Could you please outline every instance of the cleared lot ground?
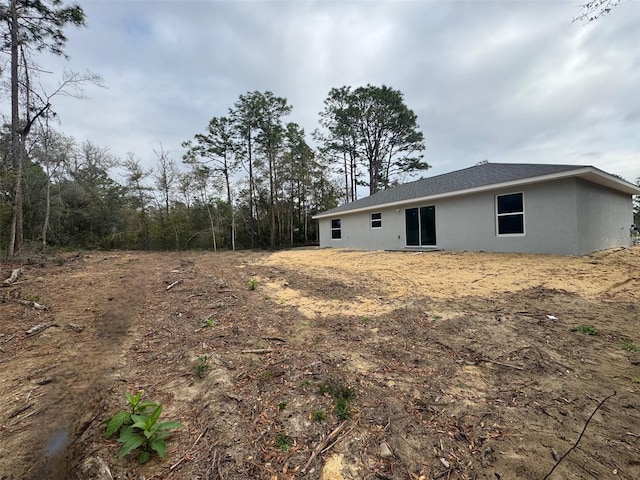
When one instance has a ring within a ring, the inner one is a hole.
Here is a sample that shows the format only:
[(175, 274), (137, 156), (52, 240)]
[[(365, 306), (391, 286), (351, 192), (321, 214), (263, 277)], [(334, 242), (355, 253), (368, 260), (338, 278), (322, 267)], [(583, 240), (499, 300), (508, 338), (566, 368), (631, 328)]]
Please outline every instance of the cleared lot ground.
[[(105, 460), (115, 478), (235, 479), (312, 478), (332, 479), (543, 478), (560, 462), (550, 478), (640, 478), (640, 353), (633, 348), (640, 345), (640, 248), (602, 252), (581, 258), (528, 255), (436, 252), (423, 254), (326, 250), (302, 250), (273, 253), (166, 253), (98, 252), (31, 260), (13, 286), (3, 288), (0, 310), (0, 479), (74, 478), (79, 461), (93, 456)], [(165, 417), (185, 424), (169, 441), (168, 455), (139, 466), (135, 455), (119, 458), (116, 440), (104, 441), (102, 421), (125, 406), (123, 393), (143, 390), (145, 399), (163, 402)], [(35, 301), (50, 308), (44, 311), (20, 305), (17, 300)], [(29, 337), (26, 329), (49, 321), (51, 326)], [(597, 336), (572, 330), (578, 326), (593, 328)], [(3, 280), (15, 265), (3, 265)], [(79, 333), (69, 323), (85, 327)]]

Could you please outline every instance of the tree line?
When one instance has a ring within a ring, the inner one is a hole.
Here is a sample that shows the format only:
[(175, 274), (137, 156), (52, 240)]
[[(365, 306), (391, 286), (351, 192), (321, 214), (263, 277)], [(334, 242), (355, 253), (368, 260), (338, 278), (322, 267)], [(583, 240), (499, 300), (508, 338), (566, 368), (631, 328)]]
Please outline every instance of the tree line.
[(330, 90), (311, 145), (302, 126), (287, 120), (293, 110), (287, 99), (268, 92), (248, 92), (240, 96), (225, 115), (213, 117), (202, 131), (185, 140), (181, 152), (165, 152), (160, 143), (151, 163), (130, 152), (125, 158), (116, 158), (107, 147), (69, 137), (57, 128), (61, 122), (54, 110), (57, 95), (83, 96), (84, 86), (102, 83), (98, 75), (63, 72), (58, 87), (52, 91), (36, 90), (32, 78), (42, 73), (33, 59), (41, 52), (64, 56), (65, 27), (84, 27), (86, 18), (81, 6), (65, 4), (60, 0), (0, 0), (1, 51), (9, 57), (10, 70), (0, 71), (0, 81), (9, 86), (11, 111), (0, 132), (0, 246), (10, 257), (28, 245), (94, 248), (171, 249), (201, 248), (220, 249), (255, 248), (277, 248), (316, 242), (317, 226), (311, 217), (316, 213), (356, 199), (359, 187), (373, 193), (389, 186), (406, 174), (429, 168), (420, 158), (425, 143), (414, 113), (405, 105), (402, 93), (387, 86), (343, 87)]
[[(10, 92), (11, 113), (0, 130), (0, 246), (10, 257), (29, 245), (94, 248), (171, 249), (201, 248), (220, 249), (255, 248), (277, 248), (316, 242), (318, 233), (313, 214), (356, 199), (364, 192), (371, 194), (395, 185), (408, 175), (430, 168), (421, 157), (426, 145), (414, 112), (406, 105), (402, 92), (386, 86), (344, 86), (331, 89), (319, 114), (318, 128), (312, 131), (313, 147), (301, 125), (286, 120), (293, 111), (286, 98), (267, 92), (246, 92), (223, 115), (212, 118), (202, 131), (184, 140), (182, 152), (166, 152), (161, 145), (145, 163), (134, 152), (117, 159), (107, 148), (83, 139), (74, 139), (55, 129), (61, 122), (54, 109), (58, 95), (82, 97), (85, 86), (102, 83), (98, 75), (63, 72), (57, 87), (50, 91), (35, 88), (34, 77), (43, 74), (34, 60), (39, 53), (65, 56), (65, 27), (85, 27), (85, 12), (77, 5), (65, 5), (62, 0), (0, 0), (0, 53), (8, 56), (10, 69), (0, 69), (1, 92)], [(608, 13), (619, 1), (596, 1), (583, 5), (598, 15)]]

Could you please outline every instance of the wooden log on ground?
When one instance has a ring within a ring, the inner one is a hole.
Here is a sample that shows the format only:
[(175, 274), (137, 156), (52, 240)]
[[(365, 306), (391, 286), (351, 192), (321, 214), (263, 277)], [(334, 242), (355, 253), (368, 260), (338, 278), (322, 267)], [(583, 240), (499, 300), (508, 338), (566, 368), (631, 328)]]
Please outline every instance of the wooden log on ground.
[(13, 269), (9, 278), (8, 278), (1, 284), (4, 286), (11, 286), (17, 279), (23, 268)]

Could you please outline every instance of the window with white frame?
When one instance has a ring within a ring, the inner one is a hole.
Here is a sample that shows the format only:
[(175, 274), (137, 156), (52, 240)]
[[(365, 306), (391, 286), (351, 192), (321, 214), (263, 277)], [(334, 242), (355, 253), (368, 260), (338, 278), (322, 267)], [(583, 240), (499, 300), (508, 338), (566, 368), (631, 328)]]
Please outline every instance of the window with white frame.
[(497, 235), (524, 235), (524, 209), (523, 192), (496, 196), (497, 230)]
[(332, 219), (331, 222), (331, 238), (334, 239), (341, 239), (341, 220), (339, 219)]
[(378, 212), (379, 213), (372, 213), (371, 216), (371, 228), (381, 228), (382, 226), (382, 214)]

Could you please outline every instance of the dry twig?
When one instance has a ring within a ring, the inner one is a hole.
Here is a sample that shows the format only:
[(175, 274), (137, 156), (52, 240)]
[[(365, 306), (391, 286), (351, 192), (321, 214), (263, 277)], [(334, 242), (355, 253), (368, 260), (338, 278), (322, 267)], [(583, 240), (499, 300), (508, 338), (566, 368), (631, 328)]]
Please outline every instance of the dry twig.
[(513, 365), (508, 364), (489, 359), (489, 358), (484, 357), (479, 360), (486, 362), (502, 366), (515, 369), (518, 370), (524, 370), (524, 368), (519, 366)]
[(318, 444), (312, 453), (309, 459), (306, 463), (302, 470), (303, 474), (307, 469), (320, 452), (335, 438), (337, 437), (344, 428), (348, 421), (346, 419), (328, 435), (323, 441)]
[(616, 390), (613, 393), (606, 397), (601, 401), (587, 420), (582, 431), (573, 446), (564, 454), (560, 458), (546, 476), (541, 480), (546, 480), (553, 472), (556, 468), (569, 453), (577, 447), (582, 437), (585, 432), (588, 425), (591, 420), (596, 413), (608, 399), (616, 395)]

